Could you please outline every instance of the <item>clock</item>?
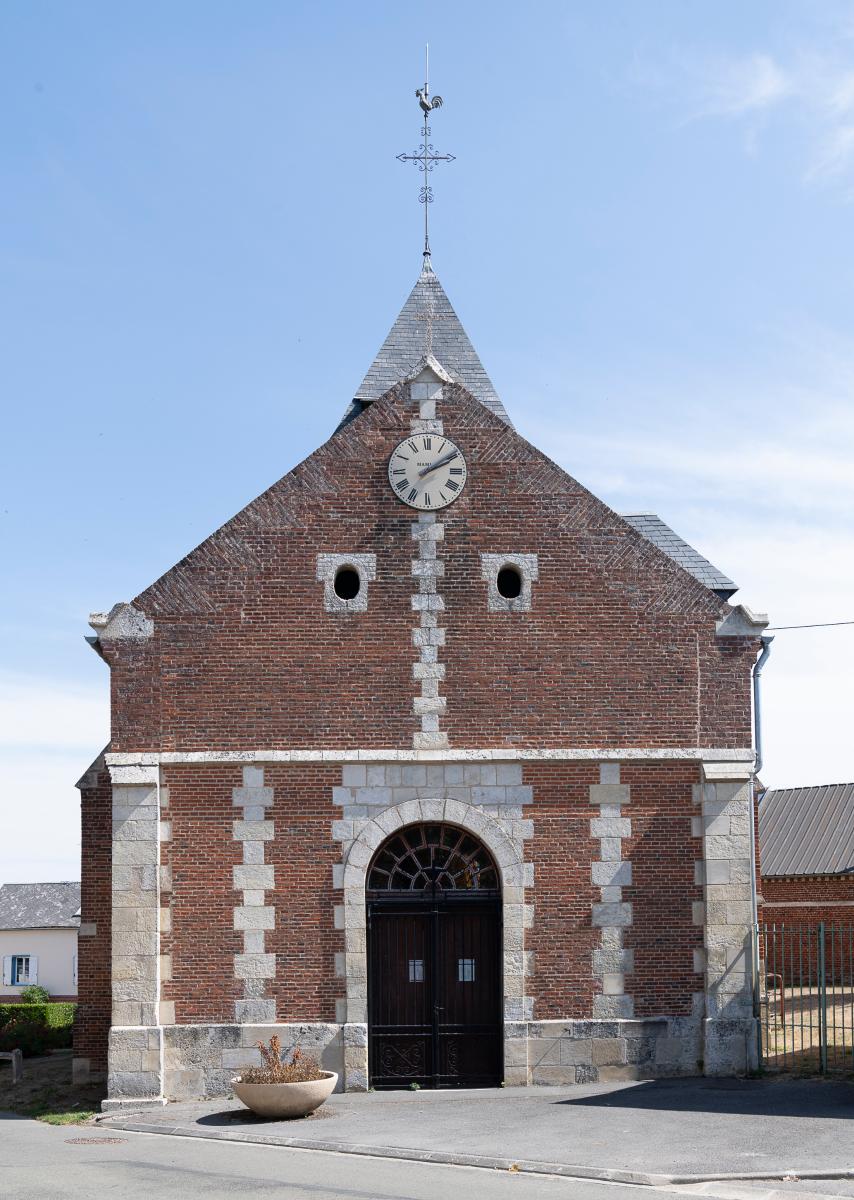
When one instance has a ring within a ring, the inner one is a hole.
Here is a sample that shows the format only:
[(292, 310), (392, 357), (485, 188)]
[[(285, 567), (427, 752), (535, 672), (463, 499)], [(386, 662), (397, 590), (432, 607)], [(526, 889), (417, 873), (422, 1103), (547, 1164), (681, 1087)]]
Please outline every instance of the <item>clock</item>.
[(391, 454), (388, 467), (389, 482), (397, 497), (413, 508), (430, 511), (440, 509), (450, 504), (460, 495), (467, 479), (467, 467), (463, 454), (455, 443), (441, 435), (431, 434), (415, 434), (400, 443)]

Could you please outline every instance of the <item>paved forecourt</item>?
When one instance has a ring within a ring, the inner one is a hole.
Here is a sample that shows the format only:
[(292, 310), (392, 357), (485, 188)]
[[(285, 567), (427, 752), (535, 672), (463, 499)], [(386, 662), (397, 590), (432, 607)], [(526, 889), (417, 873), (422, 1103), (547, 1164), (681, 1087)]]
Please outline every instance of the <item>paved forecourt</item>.
[(748, 1177), (854, 1175), (854, 1083), (842, 1081), (798, 1081), (677, 1079), (634, 1083), (534, 1089), (518, 1088), (461, 1092), (407, 1092), (334, 1095), (315, 1117), (303, 1121), (273, 1122), (256, 1120), (236, 1099), (185, 1103), (104, 1118), (99, 1126), (230, 1141), (246, 1141), (437, 1162), (503, 1167), (518, 1164), (523, 1171), (556, 1171), (607, 1180), (648, 1183)]

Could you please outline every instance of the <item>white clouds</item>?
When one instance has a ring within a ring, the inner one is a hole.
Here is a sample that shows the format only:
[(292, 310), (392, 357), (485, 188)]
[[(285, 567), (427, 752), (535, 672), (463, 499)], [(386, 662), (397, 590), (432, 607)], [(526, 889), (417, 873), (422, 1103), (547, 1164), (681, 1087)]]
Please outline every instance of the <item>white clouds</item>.
[(701, 91), (701, 106), (697, 115), (710, 116), (715, 115), (736, 116), (765, 109), (779, 103), (793, 92), (793, 82), (788, 73), (767, 54), (756, 53), (741, 59), (711, 59), (701, 66), (697, 76)]
[(803, 141), (803, 179), (815, 183), (837, 183), (854, 177), (854, 53), (850, 42), (838, 37), (830, 48), (808, 49), (800, 48), (785, 55), (760, 50), (740, 57), (683, 52), (673, 55), (668, 66), (659, 65), (639, 76), (642, 82), (664, 91), (688, 120), (724, 119), (745, 124), (748, 145), (753, 152), (760, 141), (761, 125), (774, 119), (786, 119), (799, 141)]

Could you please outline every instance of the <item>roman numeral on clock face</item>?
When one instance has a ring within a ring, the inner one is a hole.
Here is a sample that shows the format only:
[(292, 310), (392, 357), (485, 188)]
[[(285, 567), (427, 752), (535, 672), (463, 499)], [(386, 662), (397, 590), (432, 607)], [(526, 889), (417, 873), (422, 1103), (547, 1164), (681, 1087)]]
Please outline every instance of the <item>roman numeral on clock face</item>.
[(424, 502), (425, 506), (429, 508), (431, 504), (431, 498), (429, 492), (425, 492), (424, 497)]
[(446, 482), (445, 486), (455, 492), (459, 490), (459, 486), (457, 482), (451, 479)]
[(422, 438), (424, 449), (430, 450), (432, 446), (432, 441), (431, 437), (425, 436)]
[(404, 479), (398, 481), (395, 485), (396, 490), (401, 494), (405, 493), (408, 487), (410, 486), (408, 480), (404, 478)]
[(410, 440), (407, 444), (413, 452), (413, 453), (417, 453), (419, 448), (416, 442)]
[(457, 467), (451, 467), (449, 473), (452, 475), (463, 475), (463, 468)]
[(416, 499), (418, 492), (418, 488), (412, 488), (410, 492), (408, 497), (409, 501)]

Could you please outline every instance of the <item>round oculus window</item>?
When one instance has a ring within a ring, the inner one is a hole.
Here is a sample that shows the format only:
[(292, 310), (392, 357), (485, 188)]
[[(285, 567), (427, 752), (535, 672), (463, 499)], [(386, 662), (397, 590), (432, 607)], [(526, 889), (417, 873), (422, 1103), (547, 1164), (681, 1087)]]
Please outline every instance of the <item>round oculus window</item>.
[(361, 590), (361, 580), (358, 572), (353, 566), (342, 566), (336, 573), (334, 579), (334, 590), (337, 597), (342, 600), (348, 601), (356, 598)]
[(522, 589), (522, 579), (521, 574), (517, 568), (509, 565), (501, 568), (497, 574), (496, 585), (499, 595), (506, 599), (515, 599), (520, 596)]

